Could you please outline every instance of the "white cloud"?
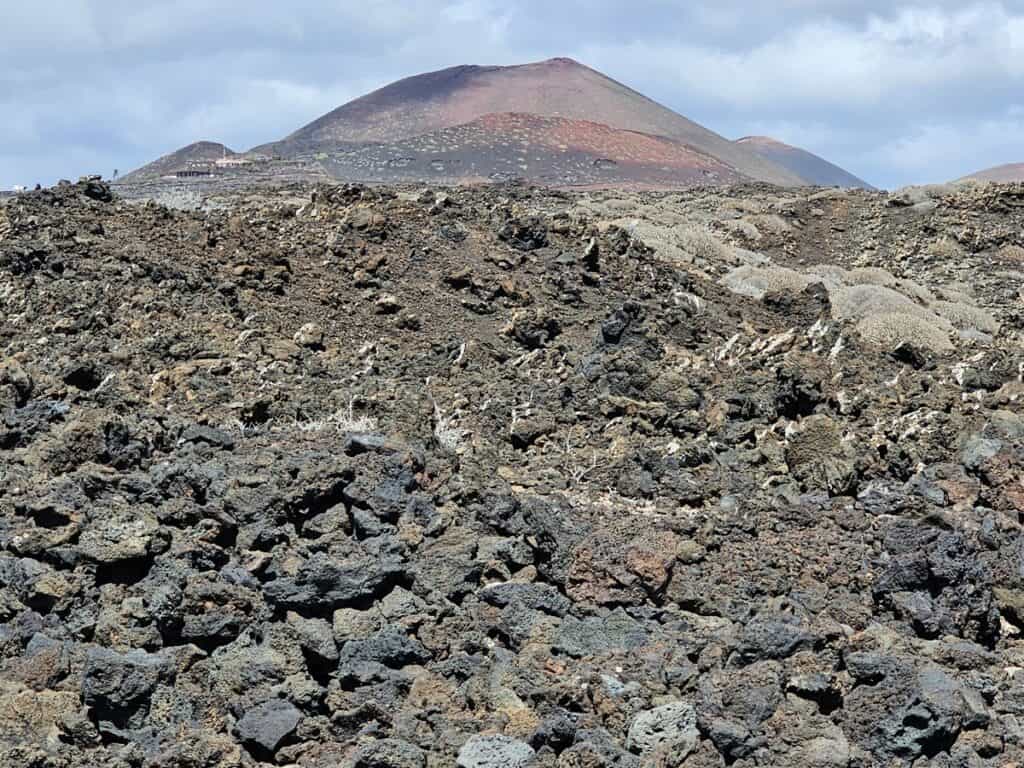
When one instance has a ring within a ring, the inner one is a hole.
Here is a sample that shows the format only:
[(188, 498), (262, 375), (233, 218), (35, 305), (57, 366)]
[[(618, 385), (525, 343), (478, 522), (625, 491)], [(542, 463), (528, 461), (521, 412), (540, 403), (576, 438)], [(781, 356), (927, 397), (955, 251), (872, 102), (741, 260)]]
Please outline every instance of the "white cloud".
[(683, 3), (673, 0), (442, 0), (294, 0), (286, 4), (267, 0), (62, 0), (59, 15), (47, 4), (10, 3), (0, 30), (0, 88), (7, 125), (0, 126), (0, 184), (29, 176), (49, 180), (104, 169), (115, 158), (122, 170), (197, 139), (209, 137), (242, 149), (281, 137), (343, 102), (403, 76), (462, 63), (511, 64), (560, 55), (572, 55), (726, 135), (769, 133), (818, 153), (879, 185), (944, 176), (949, 169), (977, 161), (991, 164), (1023, 159), (1019, 138), (1021, 118), (1007, 111), (1024, 90), (1024, 0), (925, 1), (894, 4), (848, 0), (783, 0), (769, 4), (724, 0)]
[(933, 99), (950, 88), (976, 88), (979, 82), (1024, 77), (1024, 58), (1021, 54), (1024, 13), (1012, 15), (1000, 4), (985, 3), (954, 11), (937, 8), (904, 10), (891, 17), (873, 15), (858, 24), (815, 19), (792, 29), (785, 29), (758, 45), (738, 52), (712, 48), (696, 43), (629, 44), (597, 43), (584, 47), (588, 56), (600, 64), (626, 70), (641, 80), (678, 83), (684, 92), (737, 108), (750, 109), (812, 104), (845, 109), (887, 106), (890, 99)]
[(986, 168), (1010, 162), (1018, 162), (1023, 158), (1021, 138), (1024, 134), (1024, 108), (1016, 105), (1007, 109), (1004, 115), (996, 118), (976, 121), (966, 125), (962, 123), (925, 123), (908, 134), (885, 143), (866, 153), (866, 159), (876, 165), (890, 168), (909, 183), (955, 179)]
[(20, 2), (6, 3), (3, 12), (3, 24), (0, 28), (0, 60), (7, 58), (24, 60), (25, 56), (36, 57), (62, 50), (93, 51), (101, 44), (102, 34), (95, 24), (90, 0), (66, 0), (58, 10), (40, 3)]

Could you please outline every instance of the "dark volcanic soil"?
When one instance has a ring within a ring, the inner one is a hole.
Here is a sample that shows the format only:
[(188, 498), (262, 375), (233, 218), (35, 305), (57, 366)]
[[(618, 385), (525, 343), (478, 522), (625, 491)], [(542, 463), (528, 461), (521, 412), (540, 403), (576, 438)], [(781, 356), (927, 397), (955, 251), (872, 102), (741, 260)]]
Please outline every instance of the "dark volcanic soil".
[(748, 187), (674, 194), (564, 194), (513, 187), (425, 191), (352, 186), (242, 194), (191, 212), (114, 199), (104, 184), (85, 182), (14, 197), (0, 215), (0, 766), (221, 768), (264, 764), (322, 768), (463, 768), (1009, 766), (1024, 760), (1024, 538), (1024, 431), (1021, 330), (1024, 271), (1024, 187), (911, 190), (903, 195)]

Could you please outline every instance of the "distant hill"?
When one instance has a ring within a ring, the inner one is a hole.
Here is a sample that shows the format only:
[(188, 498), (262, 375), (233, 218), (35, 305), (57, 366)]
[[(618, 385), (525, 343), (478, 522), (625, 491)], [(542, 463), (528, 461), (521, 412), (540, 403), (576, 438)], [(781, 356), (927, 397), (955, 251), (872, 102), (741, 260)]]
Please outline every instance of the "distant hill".
[(594, 122), (520, 113), (488, 114), (470, 122), (389, 143), (350, 146), (346, 151), (332, 153), (324, 168), (337, 177), (382, 181), (422, 180), (478, 182), (499, 181), (520, 178), (539, 184), (562, 187), (577, 186), (662, 187), (743, 182), (744, 177), (715, 158), (698, 152), (684, 143), (667, 138), (617, 129)]
[(1016, 163), (1014, 164), (1006, 164), (983, 170), (965, 177), (960, 180), (969, 180), (986, 181), (1002, 183), (1020, 182), (1024, 182), (1024, 163)]
[(132, 172), (121, 177), (120, 181), (139, 181), (157, 178), (194, 166), (212, 163), (225, 157), (233, 157), (238, 154), (224, 145), (216, 142), (206, 141), (200, 141), (188, 145), (176, 151), (166, 155)]
[(849, 172), (806, 150), (789, 145), (770, 137), (758, 136), (752, 136), (739, 139), (736, 143), (785, 168), (810, 184), (820, 186), (851, 187), (869, 189), (875, 189), (871, 185)]
[(279, 142), (259, 147), (256, 151), (273, 152), (285, 157), (329, 151), (336, 146), (354, 143), (394, 143), (472, 122), (488, 114), (517, 113), (602, 124), (610, 128), (661, 137), (680, 143), (733, 169), (737, 176), (784, 185), (800, 185), (802, 178), (745, 146), (730, 141), (616, 81), (571, 59), (558, 58), (536, 63), (505, 67), (460, 66), (403, 79), (344, 105), (310, 123)]
[[(552, 186), (628, 186), (638, 188), (667, 188), (761, 181), (783, 186), (863, 182), (825, 179), (820, 171), (810, 174), (805, 161), (794, 167), (792, 152), (767, 151), (760, 142), (733, 142), (571, 58), (557, 58), (518, 66), (459, 66), (402, 79), (335, 109), (280, 140), (259, 146), (242, 155), (242, 159), (271, 158), (260, 162), (259, 171), (266, 179), (307, 177), (325, 172), (345, 181), (436, 180), (453, 183), (520, 178)], [(219, 143), (199, 141), (122, 177), (125, 182), (147, 181), (237, 154)], [(253, 168), (218, 167), (217, 175), (243, 183)], [(821, 165), (835, 168), (810, 154)]]

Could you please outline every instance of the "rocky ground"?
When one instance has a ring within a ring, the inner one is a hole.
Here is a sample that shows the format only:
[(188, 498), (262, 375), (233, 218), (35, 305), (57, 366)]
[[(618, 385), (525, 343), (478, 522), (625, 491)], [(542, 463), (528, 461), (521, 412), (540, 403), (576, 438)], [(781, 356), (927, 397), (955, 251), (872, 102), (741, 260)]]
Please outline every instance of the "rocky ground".
[(1024, 429), (1022, 369), (1024, 186), (936, 188), (892, 194), (750, 187), (668, 194), (559, 193), (516, 187), (434, 190), (348, 186), (238, 194), (186, 211), (116, 199), (102, 183), (88, 181), (15, 197), (0, 214), (0, 765), (39, 768), (298, 766), (305, 768), (516, 768), (1010, 766), (1024, 762)]

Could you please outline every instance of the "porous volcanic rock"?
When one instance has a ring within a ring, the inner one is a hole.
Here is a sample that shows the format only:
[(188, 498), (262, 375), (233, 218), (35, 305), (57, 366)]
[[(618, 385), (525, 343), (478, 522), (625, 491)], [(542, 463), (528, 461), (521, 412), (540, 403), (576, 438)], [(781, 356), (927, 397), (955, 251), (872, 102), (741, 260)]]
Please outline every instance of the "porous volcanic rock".
[[(511, 185), (471, 189), (296, 185), (223, 194), (190, 211), (119, 198), (97, 179), (12, 197), (0, 217), (0, 717), (0, 766), (71, 768), (325, 768), (753, 766), (994, 768), (1024, 763), (1024, 663), (1022, 271), (1007, 255), (1024, 246), (1024, 187), (967, 186), (887, 193), (746, 186), (678, 192), (561, 192)], [(897, 311), (943, 333), (937, 346), (907, 324), (899, 340), (863, 333), (865, 321)]]

